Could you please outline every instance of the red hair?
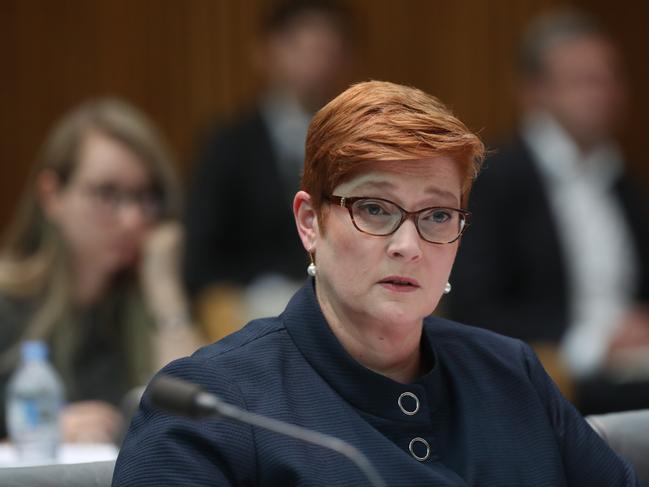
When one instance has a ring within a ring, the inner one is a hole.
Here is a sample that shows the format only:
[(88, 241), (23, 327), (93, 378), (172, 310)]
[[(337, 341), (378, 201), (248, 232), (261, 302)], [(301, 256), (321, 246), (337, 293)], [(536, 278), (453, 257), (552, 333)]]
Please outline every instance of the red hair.
[(440, 156), (448, 156), (458, 163), (462, 177), (462, 205), (466, 206), (470, 189), (484, 157), (484, 146), (479, 137), (472, 132), (436, 98), (416, 88), (378, 81), (369, 81), (353, 85), (317, 112), (310, 125), (307, 136), (305, 162), (301, 188), (312, 196), (312, 204), (322, 222), (322, 196), (330, 195), (337, 186), (378, 161), (402, 161)]

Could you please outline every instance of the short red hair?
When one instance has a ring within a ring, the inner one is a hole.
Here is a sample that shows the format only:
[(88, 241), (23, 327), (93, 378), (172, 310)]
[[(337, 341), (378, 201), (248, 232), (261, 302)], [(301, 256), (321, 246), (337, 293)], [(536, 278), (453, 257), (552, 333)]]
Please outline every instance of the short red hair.
[(484, 156), (484, 146), (480, 139), (452, 114), (448, 108), (436, 98), (418, 89), (382, 81), (369, 81), (353, 85), (321, 109), (313, 118), (307, 134), (305, 162), (301, 188), (311, 195), (313, 206), (321, 220), (323, 196), (330, 195), (337, 186), (364, 169), (371, 169), (372, 163), (378, 161), (398, 161), (429, 158), (437, 156), (451, 156), (460, 167), (462, 178), (462, 205), (466, 206), (471, 186), (478, 172)]

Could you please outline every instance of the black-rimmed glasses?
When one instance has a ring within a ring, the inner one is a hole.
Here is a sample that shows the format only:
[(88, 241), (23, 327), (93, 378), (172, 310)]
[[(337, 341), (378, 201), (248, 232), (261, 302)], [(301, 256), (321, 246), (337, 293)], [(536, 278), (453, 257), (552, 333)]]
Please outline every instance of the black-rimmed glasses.
[(145, 217), (150, 218), (156, 218), (160, 211), (160, 199), (156, 193), (148, 188), (136, 189), (129, 189), (121, 188), (117, 185), (112, 183), (101, 183), (97, 184), (87, 184), (81, 187), (82, 192), (91, 198), (104, 213), (113, 215), (117, 213), (121, 207), (127, 204), (135, 204), (142, 212)]
[(460, 209), (444, 207), (428, 207), (412, 212), (408, 211), (391, 201), (382, 198), (362, 197), (345, 197), (330, 195), (325, 198), (335, 204), (348, 209), (352, 221), (356, 229), (367, 234), (377, 236), (387, 236), (396, 232), (406, 219), (413, 219), (416, 228), (421, 238), (429, 243), (444, 244), (455, 242), (467, 227), (470, 212)]

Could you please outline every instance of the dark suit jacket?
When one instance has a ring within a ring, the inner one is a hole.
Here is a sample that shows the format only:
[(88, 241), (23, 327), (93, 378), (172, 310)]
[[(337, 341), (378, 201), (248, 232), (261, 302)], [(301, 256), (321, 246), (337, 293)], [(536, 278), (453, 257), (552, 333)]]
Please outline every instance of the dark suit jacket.
[[(295, 295), (281, 316), (254, 321), (230, 336), (166, 367), (162, 372), (195, 382), (226, 401), (251, 411), (338, 437), (362, 451), (379, 472), (388, 486), (499, 486), (638, 486), (634, 471), (607, 446), (557, 390), (530, 349), (520, 341), (432, 316), (423, 321), (422, 352), (433, 366), (427, 374), (408, 384), (397, 383), (358, 364), (340, 344), (322, 315), (311, 280)], [(146, 392), (117, 459), (113, 486), (369, 486), (358, 467), (337, 453), (261, 429), (216, 417), (198, 421), (175, 417), (152, 407)], [(413, 449), (422, 458), (426, 456), (422, 441), (429, 443), (428, 457), (418, 462), (408, 449), (414, 438), (421, 438)], [(418, 403), (406, 402), (399, 408), (399, 398), (404, 392), (416, 396)]]
[[(511, 144), (493, 152), (476, 182), (470, 199), (470, 208), (473, 213), (470, 226), (463, 237), (451, 277), (453, 290), (445, 299), (446, 310), (451, 318), (484, 327), (525, 340), (558, 342), (569, 323), (570, 315), (566, 267), (556, 224), (541, 177), (532, 159), (532, 154), (521, 138), (516, 138)], [(633, 244), (639, 259), (639, 284), (635, 298), (649, 303), (649, 218), (644, 203), (626, 175), (618, 180), (611, 191), (621, 203), (634, 238)]]
[(207, 285), (219, 281), (228, 281), (244, 285), (249, 283), (254, 277), (264, 273), (278, 273), (300, 279), (305, 275), (306, 255), (298, 238), (292, 213), (292, 198), (298, 188), (288, 186), (281, 174), (268, 130), (259, 112), (256, 110), (227, 125), (217, 128), (209, 137), (200, 156), (189, 193), (186, 223), (185, 281), (192, 296)]

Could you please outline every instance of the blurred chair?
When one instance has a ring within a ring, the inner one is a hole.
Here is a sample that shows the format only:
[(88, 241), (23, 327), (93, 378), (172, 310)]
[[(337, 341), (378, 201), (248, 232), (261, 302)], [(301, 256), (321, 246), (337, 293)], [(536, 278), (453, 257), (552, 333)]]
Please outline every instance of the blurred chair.
[(649, 409), (587, 416), (586, 419), (594, 430), (603, 438), (614, 451), (632, 463), (642, 484), (649, 485), (649, 428)]
[(34, 486), (45, 487), (110, 487), (115, 464), (114, 460), (107, 461), (72, 464), (46, 465), (40, 466), (0, 468), (0, 484), (4, 487), (30, 487)]

